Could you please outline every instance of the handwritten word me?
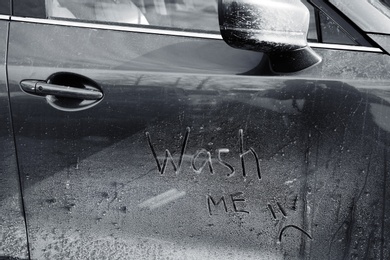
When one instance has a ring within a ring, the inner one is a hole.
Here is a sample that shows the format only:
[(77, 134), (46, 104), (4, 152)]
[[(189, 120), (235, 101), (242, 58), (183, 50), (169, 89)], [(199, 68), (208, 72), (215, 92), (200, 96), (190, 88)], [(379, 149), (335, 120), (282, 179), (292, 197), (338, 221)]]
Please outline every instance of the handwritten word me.
[[(249, 214), (249, 211), (245, 211), (244, 206), (246, 206), (241, 204), (246, 202), (246, 199), (241, 196), (243, 196), (243, 192), (236, 192), (238, 193), (230, 194), (228, 198), (231, 202), (232, 207), (231, 211), (237, 213), (242, 213)], [(223, 208), (226, 213), (229, 212), (228, 206), (226, 202), (225, 196), (222, 196), (219, 200), (215, 200), (211, 195), (207, 195), (207, 203), (208, 207), (209, 215), (213, 215), (212, 213), (221, 203), (223, 207)]]

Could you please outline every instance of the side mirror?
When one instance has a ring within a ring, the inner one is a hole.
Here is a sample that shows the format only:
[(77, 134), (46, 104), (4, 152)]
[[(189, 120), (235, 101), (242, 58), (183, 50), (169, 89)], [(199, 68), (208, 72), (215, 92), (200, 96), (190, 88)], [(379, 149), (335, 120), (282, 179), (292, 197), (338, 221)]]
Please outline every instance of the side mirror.
[(219, 12), (219, 21), (221, 34), (225, 42), (232, 47), (240, 49), (251, 50), (266, 53), (269, 58), (271, 71), (278, 73), (285, 73), (296, 72), (313, 66), (321, 62), (321, 57), (314, 52), (308, 45), (307, 38), (310, 16), (309, 11), (303, 3), (299, 0), (219, 0), (218, 4)]

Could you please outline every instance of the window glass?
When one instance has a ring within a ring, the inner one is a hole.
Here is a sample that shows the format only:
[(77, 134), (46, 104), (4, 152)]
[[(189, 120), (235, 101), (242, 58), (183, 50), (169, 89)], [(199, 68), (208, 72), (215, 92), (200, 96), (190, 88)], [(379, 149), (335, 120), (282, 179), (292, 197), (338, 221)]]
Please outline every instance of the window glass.
[[(46, 13), (49, 18), (62, 18), (101, 22), (135, 24), (179, 29), (184, 30), (202, 30), (214, 32), (219, 32), (218, 11), (218, 0), (46, 0)], [(310, 11), (310, 20), (308, 36), (308, 40), (312, 42), (318, 42), (342, 44), (357, 45), (341, 28), (341, 27), (326, 15), (315, 9), (311, 4), (306, 1), (302, 1)], [(390, 1), (390, 0), (380, 0), (383, 1)]]
[(344, 29), (325, 13), (319, 9), (315, 7), (307, 1), (302, 1), (308, 8), (310, 12), (310, 21), (308, 37), (308, 41), (315, 42), (334, 44), (353, 45), (358, 45), (356, 41), (348, 35)]
[(389, 8), (390, 8), (390, 0), (381, 0), (381, 2)]
[[(150, 25), (173, 28), (202, 30), (219, 32), (218, 11), (218, 5), (217, 0), (46, 0), (47, 17), (52, 18), (61, 18), (76, 19), (90, 21), (95, 21)], [(304, 1), (304, 3), (310, 11), (310, 24), (308, 38), (311, 41), (318, 42), (315, 15), (313, 6)]]
[(367, 32), (373, 33), (384, 34), (390, 34), (390, 14), (388, 6), (389, 6), (389, 0), (355, 0), (351, 1), (341, 0), (329, 0), (335, 7), (350, 19), (361, 29)]
[(219, 31), (218, 17), (217, 12), (217, 0), (46, 0), (47, 14), (49, 18), (64, 18), (94, 21), (150, 25), (183, 29), (189, 29), (213, 31)]
[(302, 1), (309, 10), (310, 14), (310, 20), (308, 36), (308, 40), (312, 42), (318, 42), (318, 39), (316, 26), (315, 11), (314, 7), (307, 2), (306, 1)]
[[(23, 17), (46, 18), (45, 17), (45, 0), (14, 0), (12, 1), (13, 7), (13, 15)], [(5, 0), (0, 0), (0, 1), (4, 1)]]
[(341, 27), (325, 14), (322, 12), (319, 13), (321, 29), (321, 34), (322, 42), (325, 43), (332, 43), (350, 45), (357, 45), (357, 43), (350, 38), (343, 30)]
[(10, 4), (9, 0), (3, 0), (1, 1), (0, 2), (0, 14), (6, 15), (10, 14)]
[(377, 0), (372, 0), (373, 2), (372, 4), (383, 13), (388, 17), (390, 18), (390, 0), (380, 0), (379, 2), (379, 4)]

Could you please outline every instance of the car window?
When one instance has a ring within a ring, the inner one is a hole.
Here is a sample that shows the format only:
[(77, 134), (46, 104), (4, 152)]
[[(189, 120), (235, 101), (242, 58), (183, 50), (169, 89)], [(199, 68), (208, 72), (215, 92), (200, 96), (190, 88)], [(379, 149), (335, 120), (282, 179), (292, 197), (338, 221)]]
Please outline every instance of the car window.
[(390, 8), (390, 0), (380, 0), (381, 2), (389, 8)]
[[(46, 0), (46, 14), (49, 19), (74, 19), (86, 21), (133, 24), (153, 26), (178, 29), (183, 30), (198, 30), (214, 32), (219, 32), (217, 0)], [(312, 42), (318, 42), (356, 45), (356, 43), (346, 34), (342, 28), (325, 14), (317, 10), (310, 4), (306, 1), (302, 1), (310, 11), (310, 22), (308, 36), (308, 40)]]
[(310, 13), (310, 20), (308, 36), (307, 35), (308, 40), (314, 42), (318, 42), (318, 37), (316, 24), (315, 11), (314, 7), (307, 2), (305, 1), (303, 1), (303, 2), (308, 9)]
[(382, 12), (389, 17), (390, 17), (390, 0), (379, 0), (380, 4), (376, 4), (377, 2), (378, 1), (374, 1), (373, 4), (375, 6)]
[(1, 1), (0, 2), (0, 14), (6, 15), (10, 14), (10, 2), (7, 0), (3, 0)]
[(22, 17), (42, 18), (46, 18), (45, 7), (45, 1), (47, 0), (12, 0), (12, 15)]
[(362, 30), (371, 33), (386, 34), (390, 34), (390, 7), (389, 0), (356, 0), (352, 1), (338, 0), (328, 0), (333, 5), (355, 23)]
[(337, 23), (324, 13), (319, 11), (318, 15), (320, 26), (320, 41), (323, 43), (333, 43), (349, 45), (358, 45), (352, 38), (347, 35), (344, 31)]
[(212, 31), (219, 31), (218, 17), (217, 12), (217, 0), (122, 0), (46, 0), (47, 17), (52, 18), (65, 18), (92, 21), (123, 23), (147, 25), (180, 29), (190, 29)]

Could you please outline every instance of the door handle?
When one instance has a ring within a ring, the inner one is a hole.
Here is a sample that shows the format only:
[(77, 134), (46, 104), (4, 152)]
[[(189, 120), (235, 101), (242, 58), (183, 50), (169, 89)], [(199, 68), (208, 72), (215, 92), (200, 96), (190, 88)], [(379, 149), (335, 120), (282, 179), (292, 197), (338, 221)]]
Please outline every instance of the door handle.
[(34, 95), (43, 96), (52, 95), (57, 97), (70, 98), (84, 100), (98, 100), (103, 97), (103, 93), (99, 89), (93, 88), (79, 88), (47, 83), (45, 81), (33, 80), (23, 80), (20, 84), (21, 88), (26, 92)]

